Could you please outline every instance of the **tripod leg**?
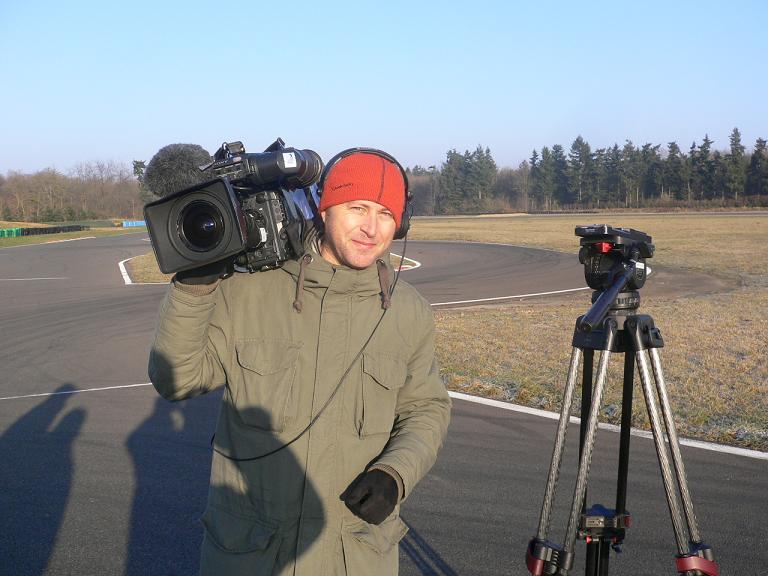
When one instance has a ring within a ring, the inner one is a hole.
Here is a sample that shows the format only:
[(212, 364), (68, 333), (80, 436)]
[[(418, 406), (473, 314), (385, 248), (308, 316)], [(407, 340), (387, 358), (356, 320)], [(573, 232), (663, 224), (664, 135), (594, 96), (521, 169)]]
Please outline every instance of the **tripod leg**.
[(605, 345), (600, 357), (597, 379), (588, 418), (584, 444), (580, 459), (577, 477), (564, 547), (566, 552), (573, 551), (580, 516), (583, 504), (592, 453), (598, 421), (598, 417), (605, 385), (608, 364), (616, 335), (617, 327), (615, 320), (607, 318), (604, 325), (606, 333), (605, 340)]
[(695, 543), (701, 543), (701, 537), (688, 486), (687, 478), (680, 450), (679, 442), (671, 410), (663, 374), (658, 350), (650, 349), (651, 362), (661, 409), (665, 424), (673, 462), (675, 469), (682, 502), (688, 526), (691, 541)]
[(552, 506), (563, 453), (566, 435), (577, 377), (578, 367), (582, 352), (580, 348), (574, 347), (572, 352), (557, 431), (542, 510), (536, 538), (542, 540), (546, 539), (549, 527)]
[(620, 432), (620, 443), (617, 482), (616, 510), (617, 514), (626, 514), (626, 497), (629, 462), (629, 453), (631, 433), (633, 392), (634, 384), (633, 380), (634, 372), (634, 356), (630, 353), (626, 353), (625, 358), (623, 380), (622, 413)]
[(679, 553), (681, 555), (688, 553), (688, 545), (679, 504), (673, 487), (672, 474), (662, 429), (661, 421), (654, 391), (650, 382), (650, 376), (643, 343), (638, 330), (631, 330), (634, 346), (637, 351), (636, 358), (645, 399), (654, 439), (669, 509)]

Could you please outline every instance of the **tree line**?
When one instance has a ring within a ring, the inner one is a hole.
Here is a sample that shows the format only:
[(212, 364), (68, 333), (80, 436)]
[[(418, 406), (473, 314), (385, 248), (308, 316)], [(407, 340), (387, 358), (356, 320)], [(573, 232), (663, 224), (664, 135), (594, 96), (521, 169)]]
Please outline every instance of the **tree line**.
[(115, 217), (120, 218), (141, 219), (142, 207), (146, 197), (142, 192), (134, 173), (125, 164), (97, 161), (90, 163), (80, 163), (66, 175), (50, 167), (31, 174), (10, 171), (6, 176), (0, 175), (0, 221), (61, 222)]
[[(600, 208), (758, 206), (768, 206), (768, 151), (765, 138), (758, 138), (751, 153), (747, 152), (738, 129), (734, 128), (730, 136), (728, 150), (713, 149), (714, 142), (706, 135), (699, 145), (695, 141), (685, 153), (677, 143), (636, 145), (627, 140), (623, 146), (594, 149), (579, 135), (567, 150), (560, 144), (534, 149), (530, 158), (515, 168), (499, 168), (489, 149), (479, 146), (473, 151), (449, 150), (442, 165), (425, 168), (417, 165), (407, 169), (414, 197), (414, 214), (426, 215), (507, 212), (565, 211)], [(161, 149), (149, 162), (133, 161), (133, 167), (113, 162), (81, 163), (66, 175), (51, 168), (31, 174), (12, 172), (0, 177), (0, 219), (13, 221), (52, 222), (114, 217), (140, 219), (144, 203), (204, 179), (197, 167), (211, 157), (199, 145), (173, 144)]]
[(712, 149), (714, 143), (706, 134), (700, 144), (694, 142), (686, 153), (673, 141), (664, 150), (657, 144), (634, 145), (630, 140), (621, 146), (594, 149), (579, 135), (567, 150), (559, 144), (533, 151), (531, 157), (516, 168), (498, 168), (489, 149), (478, 146), (476, 150), (462, 153), (450, 149), (442, 166), (415, 166), (408, 171), (414, 196), (414, 213), (424, 215), (513, 211), (541, 211), (644, 207), (698, 207), (768, 205), (768, 151), (765, 138), (758, 138), (751, 154), (746, 151), (738, 128), (734, 128), (729, 139), (729, 148), (725, 151)]

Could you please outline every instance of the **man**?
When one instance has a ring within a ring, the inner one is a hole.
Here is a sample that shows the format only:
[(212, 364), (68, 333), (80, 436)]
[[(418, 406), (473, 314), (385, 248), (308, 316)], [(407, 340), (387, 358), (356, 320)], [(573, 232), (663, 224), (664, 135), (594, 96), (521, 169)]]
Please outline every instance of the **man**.
[(408, 530), (399, 517), (399, 505), (434, 463), (449, 424), (450, 402), (434, 360), (434, 327), (430, 305), (402, 280), (392, 290), (393, 271), (388, 259), (390, 244), (406, 218), (407, 179), (398, 162), (381, 151), (354, 148), (333, 158), (323, 173), (320, 208), (324, 231), (305, 240), (305, 254), (275, 270), (220, 278), (216, 267), (176, 274), (163, 304), (148, 367), (157, 391), (169, 400), (181, 400), (225, 385), (216, 434), (201, 559), (201, 575), (393, 575), (398, 571), (398, 542)]

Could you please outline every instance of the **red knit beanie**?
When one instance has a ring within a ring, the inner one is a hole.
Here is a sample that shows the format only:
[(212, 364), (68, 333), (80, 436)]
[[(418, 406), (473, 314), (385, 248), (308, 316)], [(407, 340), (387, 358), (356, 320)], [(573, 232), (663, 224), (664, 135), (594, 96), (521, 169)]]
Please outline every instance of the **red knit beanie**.
[(375, 202), (384, 206), (392, 212), (398, 228), (400, 227), (405, 204), (405, 184), (401, 170), (397, 165), (383, 157), (372, 153), (362, 151), (353, 153), (340, 159), (331, 166), (323, 181), (319, 210), (323, 211), (331, 206), (355, 200), (365, 200)]

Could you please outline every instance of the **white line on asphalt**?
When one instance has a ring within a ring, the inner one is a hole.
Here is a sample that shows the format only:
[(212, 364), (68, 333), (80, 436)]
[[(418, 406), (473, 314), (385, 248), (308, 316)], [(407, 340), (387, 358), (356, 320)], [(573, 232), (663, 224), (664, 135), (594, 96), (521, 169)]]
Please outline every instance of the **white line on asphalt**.
[(432, 306), (454, 305), (475, 303), (496, 301), (520, 298), (532, 297), (549, 295), (573, 292), (577, 291), (590, 290), (589, 286), (588, 287), (576, 288), (545, 292), (513, 295), (498, 297), (477, 299), (469, 300), (446, 302), (433, 303)]
[[(524, 413), (555, 420), (559, 420), (560, 414), (553, 412), (518, 405), (510, 403), (451, 391), (449, 395), (453, 398), (459, 399), (512, 411)], [(768, 460), (768, 452), (764, 452), (694, 440), (681, 438), (678, 442), (682, 445), (717, 452), (764, 460)], [(652, 439), (652, 432), (632, 428), (630, 433), (634, 436)], [(599, 428), (619, 433), (621, 427), (605, 423), (598, 423)], [(580, 418), (571, 415), (570, 423), (580, 423)]]
[[(118, 264), (119, 268), (125, 284), (128, 285), (167, 285), (167, 282), (143, 282), (137, 283), (133, 282), (129, 275), (125, 266), (126, 262), (133, 259), (134, 257), (122, 260)], [(411, 258), (405, 257), (403, 260), (402, 270), (405, 271), (415, 269), (421, 266), (421, 263)], [(402, 257), (398, 254), (392, 254), (397, 257)]]
[(86, 389), (82, 389), (67, 391), (53, 392), (24, 395), (5, 397), (0, 397), (0, 401), (30, 398), (41, 397), (46, 397), (60, 395), (64, 395), (88, 392), (129, 388), (151, 386), (151, 383), (142, 383), (140, 384), (135, 384), (125, 385), (106, 387)]
[[(555, 420), (559, 419), (559, 414), (552, 412), (513, 404), (496, 400), (479, 397), (451, 391), (449, 395), (453, 398), (459, 399), (512, 411), (524, 413)], [(680, 439), (680, 444), (686, 446), (758, 459), (768, 460), (768, 453), (688, 439)], [(4, 397), (0, 397), (0, 401), (75, 394), (79, 393), (152, 386), (152, 383), (134, 384), (56, 392), (41, 393)], [(650, 432), (631, 428), (631, 435), (646, 438), (653, 438)], [(617, 432), (621, 431), (618, 426), (603, 423), (599, 423), (599, 428)], [(581, 419), (571, 416), (570, 422), (579, 423)]]
[(97, 237), (79, 237), (81, 238), (64, 239), (51, 241), (42, 243), (43, 244), (48, 244), (57, 243), (68, 242), (87, 239), (93, 239)]
[(38, 277), (36, 278), (0, 278), (0, 281), (24, 281), (45, 280), (68, 280), (68, 277)]
[(412, 270), (421, 267), (422, 263), (411, 258), (401, 256), (400, 254), (390, 252), (390, 256), (394, 256), (402, 260), (402, 266), (396, 266), (395, 269), (401, 268), (403, 271)]
[(121, 274), (126, 285), (134, 284), (133, 283), (125, 267), (125, 262), (133, 258), (128, 258), (119, 262), (118, 266), (121, 272)]
[(124, 263), (134, 258), (129, 258), (119, 262), (118, 265), (125, 284), (128, 285), (140, 286), (143, 285), (167, 285), (169, 282), (149, 282), (137, 283), (133, 282), (129, 275)]

